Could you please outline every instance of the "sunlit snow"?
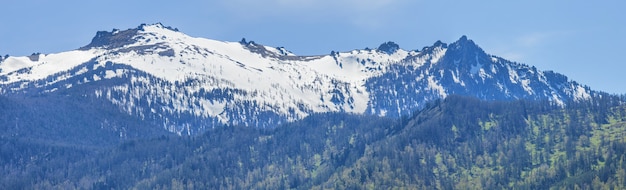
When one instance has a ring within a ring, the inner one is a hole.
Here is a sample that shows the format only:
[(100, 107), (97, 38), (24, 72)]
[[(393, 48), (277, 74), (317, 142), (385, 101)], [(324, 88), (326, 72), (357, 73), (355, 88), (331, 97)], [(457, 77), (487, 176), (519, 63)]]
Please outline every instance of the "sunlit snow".
[[(254, 44), (245, 44), (237, 42), (225, 42), (188, 36), (180, 32), (168, 29), (159, 24), (144, 26), (134, 38), (136, 42), (112, 49), (97, 47), (86, 50), (77, 50), (54, 54), (41, 54), (35, 62), (28, 57), (9, 57), (0, 63), (0, 84), (20, 84), (12, 89), (27, 88), (28, 84), (56, 75), (41, 86), (50, 85), (77, 75), (100, 69), (105, 69), (99, 74), (91, 74), (82, 79), (79, 83), (87, 83), (128, 76), (132, 76), (130, 84), (120, 84), (107, 89), (99, 89), (94, 92), (97, 97), (104, 97), (129, 114), (139, 114), (137, 102), (144, 101), (151, 105), (157, 103), (168, 105), (147, 110), (152, 113), (187, 113), (204, 118), (211, 117), (225, 123), (241, 118), (233, 118), (225, 112), (236, 107), (237, 102), (252, 102), (262, 111), (278, 113), (290, 120), (300, 119), (314, 112), (339, 112), (364, 113), (371, 104), (371, 95), (366, 86), (367, 80), (388, 73), (393, 65), (410, 66), (415, 70), (427, 64), (431, 66), (438, 64), (446, 54), (447, 48), (437, 46), (429, 53), (399, 50), (391, 54), (369, 49), (334, 53), (330, 55), (312, 56), (296, 56), (285, 48), (277, 48)], [(447, 71), (451, 74), (453, 82), (464, 87), (468, 85), (457, 67), (457, 70), (427, 72), (416, 75), (414, 81), (426, 80), (428, 90), (442, 98), (448, 95), (446, 87), (439, 80)], [(509, 81), (514, 84), (520, 84), (527, 93), (532, 95), (531, 79), (516, 70), (518, 66), (506, 65)], [(497, 70), (494, 65), (486, 71), (477, 54), (475, 64), (471, 64), (470, 74), (479, 76), (483, 80), (493, 77)], [(225, 89), (234, 89), (241, 93), (228, 94), (230, 99), (219, 100), (193, 95), (198, 93)], [(578, 99), (588, 99), (590, 95), (587, 89), (580, 86), (573, 86), (572, 94)], [(159, 79), (155, 80), (147, 77), (130, 75), (133, 71), (122, 67), (107, 67), (108, 65), (127, 66)], [(390, 110), (376, 108), (378, 115), (386, 115)], [(401, 101), (396, 99), (397, 113), (406, 108), (401, 106)], [(553, 101), (562, 101), (558, 95), (551, 94)], [(502, 84), (497, 83), (498, 89), (509, 92)], [(498, 58), (490, 57), (492, 62), (501, 62)], [(91, 60), (95, 61), (92, 66), (84, 65)], [(66, 89), (77, 85), (67, 84)], [(114, 94), (127, 94), (124, 96), (114, 96)], [(454, 64), (459, 64), (460, 60), (455, 60)], [(72, 69), (76, 73), (67, 73)], [(174, 130), (183, 130), (180, 126)]]

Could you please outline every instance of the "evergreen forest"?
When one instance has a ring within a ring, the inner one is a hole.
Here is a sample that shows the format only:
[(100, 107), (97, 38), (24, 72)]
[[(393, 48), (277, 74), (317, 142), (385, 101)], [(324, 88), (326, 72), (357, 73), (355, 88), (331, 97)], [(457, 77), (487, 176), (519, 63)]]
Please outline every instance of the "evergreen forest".
[[(482, 101), (471, 97), (449, 96), (445, 99), (434, 101), (411, 115), (395, 118), (339, 113), (323, 113), (311, 115), (301, 120), (270, 128), (258, 128), (242, 126), (223, 126), (215, 127), (197, 136), (180, 136), (149, 129), (145, 136), (106, 143), (108, 138), (95, 123), (111, 117), (113, 124), (140, 131), (151, 124), (113, 114), (90, 118), (76, 117), (77, 123), (57, 118), (74, 118), (68, 110), (60, 112), (54, 110), (31, 112), (19, 109), (20, 105), (0, 98), (0, 110), (5, 110), (0, 122), (4, 127), (0, 142), (0, 189), (626, 189), (626, 108), (623, 97), (605, 96), (587, 101), (571, 102), (563, 106), (544, 101)], [(17, 135), (7, 133), (20, 114), (48, 113), (30, 121), (31, 126), (23, 126), (21, 133), (30, 132), (37, 135)], [(53, 133), (54, 129), (42, 128), (54, 120), (59, 126), (83, 129), (72, 133)]]

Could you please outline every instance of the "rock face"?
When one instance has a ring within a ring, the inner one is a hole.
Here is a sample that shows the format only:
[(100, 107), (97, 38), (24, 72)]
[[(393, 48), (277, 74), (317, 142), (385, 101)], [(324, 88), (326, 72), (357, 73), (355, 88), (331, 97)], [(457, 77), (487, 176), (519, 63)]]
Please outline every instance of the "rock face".
[(454, 43), (448, 44), (439, 41), (421, 50), (404, 50), (392, 42), (384, 43), (375, 50), (366, 49), (347, 52), (334, 52), (329, 55), (313, 56), (297, 56), (282, 47), (271, 47), (244, 40), (240, 42), (225, 42), (187, 36), (175, 29), (158, 24), (151, 24), (132, 29), (97, 33), (90, 44), (77, 50), (55, 54), (39, 55), (34, 59), (27, 57), (8, 57), (0, 62), (0, 94), (7, 96), (45, 96), (51, 94), (62, 94), (99, 100), (105, 100), (127, 114), (159, 124), (170, 131), (180, 134), (192, 134), (223, 124), (259, 127), (272, 127), (278, 124), (300, 119), (312, 113), (327, 112), (342, 112), (372, 114), (394, 117), (410, 114), (422, 107), (428, 102), (453, 94), (477, 97), (484, 100), (508, 100), (521, 99), (548, 100), (558, 104), (588, 99), (600, 94), (557, 73), (540, 71), (533, 67), (509, 61), (486, 53), (471, 40), (464, 36)]
[(392, 54), (396, 52), (396, 51), (400, 49), (399, 45), (393, 42), (387, 42), (382, 44), (376, 49), (383, 52), (384, 52), (388, 54)]

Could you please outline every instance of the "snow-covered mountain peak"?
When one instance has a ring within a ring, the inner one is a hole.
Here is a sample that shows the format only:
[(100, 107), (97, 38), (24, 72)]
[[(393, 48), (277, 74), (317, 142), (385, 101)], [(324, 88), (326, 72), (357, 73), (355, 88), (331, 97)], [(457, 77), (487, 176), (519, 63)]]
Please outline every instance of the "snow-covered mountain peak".
[(397, 117), (408, 114), (424, 106), (427, 102), (454, 94), (473, 96), (488, 100), (504, 100), (521, 98), (534, 99), (549, 99), (556, 102), (568, 100), (583, 100), (595, 94), (589, 88), (570, 81), (557, 73), (544, 73), (531, 67), (486, 54), (479, 46), (465, 36), (450, 44), (439, 41), (419, 51), (406, 51), (393, 42), (385, 42), (376, 49), (359, 49), (314, 56), (297, 56), (283, 47), (271, 47), (243, 39), (239, 42), (227, 42), (189, 36), (175, 29), (157, 23), (124, 30), (99, 31), (90, 44), (77, 50), (52, 54), (38, 54), (20, 57), (4, 57), (0, 62), (0, 94), (41, 94), (75, 90), (78, 95), (107, 100), (128, 114), (157, 121), (169, 130), (177, 133), (199, 131), (203, 128), (224, 124), (261, 126), (265, 127), (302, 118), (313, 113), (332, 112), (364, 113)]
[(139, 36), (135, 37), (148, 42), (152, 40), (166, 42), (168, 38), (172, 38), (168, 41), (182, 41), (187, 39), (191, 37), (171, 27), (166, 27), (159, 23), (154, 24), (143, 24), (138, 27), (138, 35)]
[(176, 28), (172, 28), (171, 26), (165, 26), (161, 23), (159, 22), (157, 23), (149, 24), (145, 24), (145, 23), (138, 26), (137, 29), (142, 30), (146, 30), (146, 28), (151, 28), (164, 29), (172, 31), (178, 32), (180, 31)]
[(440, 50), (445, 50), (448, 48), (448, 44), (443, 42), (439, 40), (437, 40), (434, 44), (430, 46), (426, 46), (422, 48), (423, 49), (418, 52), (421, 52), (423, 54), (431, 54), (435, 52), (442, 51)]

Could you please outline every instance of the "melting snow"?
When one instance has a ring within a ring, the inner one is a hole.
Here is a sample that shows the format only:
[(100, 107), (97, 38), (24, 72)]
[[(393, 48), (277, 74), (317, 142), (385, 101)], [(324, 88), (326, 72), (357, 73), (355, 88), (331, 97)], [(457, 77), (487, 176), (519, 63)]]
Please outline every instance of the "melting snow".
[(530, 82), (532, 82), (528, 79), (524, 79), (520, 81), (522, 82), (521, 83), (524, 90), (530, 95), (534, 94), (533, 93), (533, 91), (531, 87), (530, 86)]
[(436, 63), (439, 62), (439, 61), (445, 54), (447, 50), (447, 48), (438, 47), (435, 49), (430, 62), (432, 63)]
[[(312, 112), (343, 111), (357, 113), (365, 112), (370, 101), (370, 95), (365, 86), (367, 79), (382, 75), (394, 64), (412, 64), (416, 69), (426, 63), (437, 64), (446, 52), (447, 48), (437, 47), (431, 55), (418, 52), (408, 52), (401, 49), (391, 55), (373, 50), (357, 50), (324, 56), (297, 57), (283, 48), (279, 49), (264, 45), (266, 50), (275, 54), (292, 56), (283, 59), (252, 52), (238, 42), (225, 42), (191, 37), (179, 32), (166, 29), (159, 25), (145, 25), (137, 42), (117, 49), (109, 50), (95, 48), (84, 51), (77, 50), (57, 54), (41, 55), (39, 61), (32, 61), (26, 57), (10, 57), (0, 64), (0, 76), (7, 76), (0, 84), (7, 84), (20, 81), (32, 81), (42, 79), (54, 74), (74, 69), (93, 59), (98, 63), (91, 68), (83, 67), (77, 73), (85, 73), (110, 63), (127, 65), (161, 79), (169, 84), (149, 85), (155, 87), (145, 89), (135, 88), (126, 84), (102, 91), (96, 91), (96, 95), (105, 97), (115, 104), (119, 105), (129, 114), (134, 112), (136, 101), (142, 98), (153, 98), (148, 100), (149, 104), (160, 101), (173, 105), (152, 112), (166, 111), (171, 113), (192, 112), (195, 116), (215, 117), (223, 123), (232, 120), (224, 112), (232, 102), (208, 100), (207, 98), (190, 95), (201, 90), (210, 91), (216, 89), (236, 89), (246, 92), (232, 94), (232, 101), (249, 101), (260, 105), (260, 109), (286, 115), (292, 120), (301, 118)], [(432, 75), (422, 74), (414, 80), (420, 81), (426, 77), (428, 89), (442, 97), (447, 97), (446, 89)], [(95, 75), (84, 78), (84, 82), (115, 78), (124, 75), (128, 69), (105, 70), (104, 76)], [(530, 79), (522, 79), (514, 69), (507, 65), (510, 82), (521, 83), (523, 88), (530, 94), (534, 93), (530, 85)], [(483, 79), (488, 76), (476, 55), (476, 63), (471, 65), (470, 73), (480, 75)], [(583, 87), (579, 87), (573, 92), (578, 99), (585, 99), (591, 97)], [(331, 101), (337, 90), (344, 96), (344, 102), (336, 104)], [(154, 81), (141, 77), (133, 77), (133, 84), (148, 84)], [(455, 83), (465, 86), (457, 71), (450, 71)], [(112, 92), (127, 93), (129, 97), (113, 99)], [(161, 56), (156, 52), (173, 51), (175, 56)], [(173, 85), (178, 82), (186, 82), (195, 80), (202, 81), (181, 86)], [(378, 109), (379, 115), (386, 115), (388, 110)], [(71, 76), (61, 76), (57, 80), (62, 80)], [(158, 97), (145, 97), (149, 93)], [(491, 57), (491, 61), (498, 62), (497, 58)], [(561, 101), (555, 94), (554, 101)], [(498, 83), (498, 87), (502, 89), (502, 84)], [(495, 73), (495, 66), (490, 69)], [(68, 83), (67, 89), (73, 85)], [(24, 73), (17, 73), (20, 69)], [(398, 107), (399, 114), (402, 107)], [(398, 99), (397, 106), (401, 105)]]
[(581, 86), (576, 86), (578, 87), (573, 87), (575, 88), (574, 95), (574, 99), (578, 101), (579, 100), (586, 100), (591, 98), (591, 95), (587, 92), (585, 88)]
[(459, 79), (459, 77), (457, 76), (459, 72), (458, 70), (458, 69), (454, 71), (456, 72), (450, 71), (450, 72), (452, 76), (454, 82), (461, 85), (461, 86), (465, 86), (465, 83)]
[(472, 64), (471, 66), (470, 73), (474, 74), (474, 75), (478, 73), (481, 68), (482, 70), (483, 65), (480, 62), (478, 58), (478, 55), (475, 56), (475, 62), (476, 60), (475, 64)]
[(434, 76), (429, 76), (427, 80), (428, 80), (428, 89), (435, 91), (437, 91), (439, 93), (440, 97), (445, 98), (447, 95), (443, 86), (441, 86), (438, 82), (434, 80)]

